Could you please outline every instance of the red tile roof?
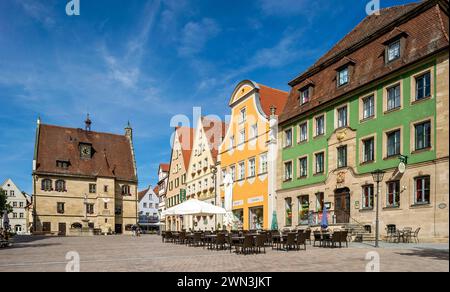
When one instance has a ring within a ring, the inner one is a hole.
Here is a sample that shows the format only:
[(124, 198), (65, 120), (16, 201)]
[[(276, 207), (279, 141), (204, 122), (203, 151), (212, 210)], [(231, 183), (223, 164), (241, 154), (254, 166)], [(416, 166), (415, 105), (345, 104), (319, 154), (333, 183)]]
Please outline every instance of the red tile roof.
[[(134, 160), (131, 145), (129, 139), (124, 135), (118, 135), (106, 133), (90, 132), (80, 129), (70, 128), (41, 124), (39, 127), (39, 135), (37, 138), (37, 156), (36, 173), (42, 173), (68, 175), (95, 177), (106, 177), (115, 178), (119, 180), (133, 181), (137, 181), (134, 164)], [(88, 160), (81, 159), (79, 147), (80, 143), (91, 144), (93, 151), (92, 158)], [(70, 162), (70, 166), (66, 169), (57, 167), (57, 160)]]
[[(335, 99), (345, 95), (354, 90), (367, 85), (386, 76), (399, 69), (445, 49), (449, 47), (448, 34), (448, 15), (441, 10), (444, 6), (448, 7), (448, 0), (428, 0), (423, 2), (384, 9), (380, 11), (380, 15), (371, 15), (364, 20), (331, 50), (316, 62), (314, 66), (294, 80), (290, 82), (292, 88), (287, 103), (283, 112), (280, 116), (280, 123), (284, 123), (293, 118), (306, 113)], [(406, 44), (403, 49), (401, 59), (386, 65), (384, 57), (385, 42), (390, 40), (393, 36), (401, 33), (406, 34)], [(349, 84), (340, 88), (336, 87), (337, 68), (351, 61), (353, 64)], [(310, 84), (314, 85), (312, 97), (308, 103), (301, 105), (299, 101), (300, 89)]]
[(170, 164), (160, 164), (159, 168), (164, 172), (169, 172), (170, 166)]
[(226, 133), (227, 127), (226, 123), (223, 122), (216, 119), (209, 118), (205, 117), (202, 117), (202, 123), (207, 139), (210, 144), (210, 147), (214, 163), (216, 163), (218, 154), (218, 150), (220, 145), (221, 144)]
[(194, 134), (194, 129), (187, 127), (177, 127), (176, 130), (182, 148), (182, 152), (184, 163), (186, 168), (188, 167), (192, 150), (193, 146)]
[(153, 190), (156, 195), (159, 196), (159, 188), (157, 185)]
[(147, 193), (149, 189), (148, 187), (147, 189), (143, 190), (138, 193), (138, 201), (141, 201)]
[(259, 89), (260, 87), (259, 91), (261, 106), (265, 114), (269, 117), (271, 113), (270, 110), (272, 106), (275, 106), (276, 110), (275, 114), (280, 115), (278, 114), (282, 113), (286, 104), (289, 93), (281, 90), (275, 89), (258, 83)]

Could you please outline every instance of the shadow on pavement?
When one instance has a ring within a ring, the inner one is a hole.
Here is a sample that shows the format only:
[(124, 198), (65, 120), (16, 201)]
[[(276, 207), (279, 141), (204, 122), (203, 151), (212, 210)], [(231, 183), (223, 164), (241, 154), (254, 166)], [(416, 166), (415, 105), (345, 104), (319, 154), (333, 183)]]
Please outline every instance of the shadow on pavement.
[(409, 251), (411, 252), (403, 253), (398, 253), (399, 255), (406, 256), (413, 256), (430, 258), (438, 260), (444, 260), (449, 261), (449, 250), (430, 249), (428, 248), (417, 248), (415, 249)]

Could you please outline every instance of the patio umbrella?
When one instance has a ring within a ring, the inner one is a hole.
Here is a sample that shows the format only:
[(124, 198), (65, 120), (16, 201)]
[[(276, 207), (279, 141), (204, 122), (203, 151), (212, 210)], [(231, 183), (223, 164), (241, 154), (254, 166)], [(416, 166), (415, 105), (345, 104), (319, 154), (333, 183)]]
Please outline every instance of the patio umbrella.
[(279, 229), (278, 224), (276, 211), (274, 211), (273, 214), (271, 228), (271, 230), (277, 230)]
[(321, 226), (323, 229), (327, 229), (329, 225), (328, 224), (327, 208), (325, 207), (324, 206), (322, 217)]
[(191, 199), (187, 201), (174, 207), (166, 210), (162, 212), (162, 216), (169, 216), (190, 215), (206, 216), (208, 215), (225, 214), (227, 213), (225, 209), (196, 199)]

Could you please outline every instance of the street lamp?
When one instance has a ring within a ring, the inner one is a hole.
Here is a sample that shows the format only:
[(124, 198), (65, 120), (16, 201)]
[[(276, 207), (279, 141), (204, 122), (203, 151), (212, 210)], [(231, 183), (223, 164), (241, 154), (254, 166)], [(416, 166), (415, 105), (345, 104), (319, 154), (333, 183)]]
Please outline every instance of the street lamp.
[(373, 180), (377, 183), (376, 205), (376, 232), (375, 247), (379, 248), (379, 184), (383, 179), (385, 172), (385, 171), (378, 169), (373, 172), (372, 173)]

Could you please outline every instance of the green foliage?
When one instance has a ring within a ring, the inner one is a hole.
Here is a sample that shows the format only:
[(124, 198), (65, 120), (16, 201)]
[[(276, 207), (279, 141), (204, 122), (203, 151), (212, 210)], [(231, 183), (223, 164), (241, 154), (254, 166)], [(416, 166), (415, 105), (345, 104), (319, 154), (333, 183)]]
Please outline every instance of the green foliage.
[(8, 204), (7, 203), (7, 197), (6, 192), (2, 189), (0, 187), (0, 216), (2, 216), (4, 211), (6, 210), (9, 213), (13, 212), (12, 211), (12, 207)]

